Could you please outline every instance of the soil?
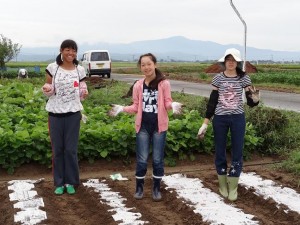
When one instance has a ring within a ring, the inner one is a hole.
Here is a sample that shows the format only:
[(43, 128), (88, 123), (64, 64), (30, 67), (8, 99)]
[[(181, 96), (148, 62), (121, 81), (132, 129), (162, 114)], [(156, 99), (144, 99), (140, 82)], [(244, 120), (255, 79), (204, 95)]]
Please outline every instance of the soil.
[[(223, 71), (224, 71), (224, 69), (221, 65), (220, 63), (216, 63), (212, 65), (207, 68), (206, 68), (204, 72), (207, 73), (219, 73)], [(249, 62), (247, 60), (246, 65), (246, 73), (257, 73), (257, 68)]]
[[(28, 164), (17, 168), (15, 173), (12, 175), (7, 174), (5, 170), (0, 170), (0, 225), (9, 225), (14, 224), (14, 215), (17, 210), (13, 208), (13, 203), (9, 199), (8, 181), (26, 179), (35, 179), (44, 178), (44, 181), (35, 185), (35, 189), (40, 197), (44, 200), (45, 206), (42, 210), (46, 211), (47, 215), (47, 219), (41, 224), (60, 225), (82, 225), (93, 225), (98, 224), (113, 225), (120, 224), (114, 221), (110, 207), (99, 200), (99, 195), (91, 189), (84, 186), (82, 184), (76, 187), (76, 195), (63, 194), (62, 196), (57, 196), (53, 194), (54, 189), (51, 170), (40, 165), (34, 164)], [(151, 178), (152, 170), (150, 160), (147, 175), (145, 182), (145, 191), (143, 200), (135, 200), (133, 196), (135, 189), (135, 179), (134, 175), (135, 167), (135, 159), (132, 157), (132, 163), (128, 165), (124, 165), (122, 160), (115, 159), (110, 161), (100, 160), (92, 164), (85, 162), (80, 162), (80, 170), (81, 182), (83, 183), (90, 179), (105, 179), (107, 184), (116, 192), (126, 199), (126, 207), (142, 214), (141, 220), (147, 221), (153, 225), (203, 225), (208, 223), (203, 221), (201, 215), (193, 212), (193, 209), (176, 196), (175, 192), (167, 191), (162, 183), (162, 190), (163, 200), (160, 202), (152, 202), (151, 189), (152, 182)], [(234, 204), (246, 213), (253, 214), (260, 224), (273, 225), (283, 224), (290, 225), (295, 225), (300, 223), (300, 216), (297, 212), (289, 211), (285, 212), (286, 206), (278, 207), (274, 201), (270, 199), (263, 199), (254, 194), (252, 190), (248, 190), (239, 185), (238, 191), (239, 195), (238, 199)], [(214, 163), (213, 156), (207, 155), (197, 155), (196, 160), (192, 161), (186, 160), (178, 162), (176, 167), (165, 167), (165, 174), (183, 173), (189, 177), (193, 177), (201, 179), (206, 187), (210, 189), (214, 192), (218, 193), (218, 187), (217, 176), (214, 167)], [(255, 172), (262, 177), (266, 179), (270, 179), (286, 187), (289, 187), (300, 193), (299, 182), (299, 178), (291, 174), (273, 169), (279, 159), (273, 158), (256, 156), (250, 161), (245, 162), (244, 172)], [(114, 181), (110, 179), (110, 175), (120, 172), (122, 176), (128, 178), (128, 181)], [(225, 202), (231, 204), (227, 199)]]

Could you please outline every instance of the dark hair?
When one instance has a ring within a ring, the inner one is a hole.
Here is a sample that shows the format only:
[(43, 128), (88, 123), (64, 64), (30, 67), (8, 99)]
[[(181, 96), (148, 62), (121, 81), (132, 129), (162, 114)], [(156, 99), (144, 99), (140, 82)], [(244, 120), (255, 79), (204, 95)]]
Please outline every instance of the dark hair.
[[(240, 66), (238, 66), (236, 67), (237, 75), (241, 77), (240, 78), (244, 77), (246, 73), (247, 72), (243, 71), (241, 67), (243, 66), (238, 67)], [(242, 62), (241, 65), (243, 65)]]
[[(149, 83), (149, 87), (152, 89), (157, 89), (158, 87), (158, 85), (161, 81), (166, 79), (166, 78), (163, 74), (159, 69), (155, 68), (155, 70), (156, 76), (154, 80), (153, 80)], [(155, 64), (157, 63), (157, 60), (155, 56), (151, 53), (147, 53), (142, 55), (139, 57), (138, 63), (138, 66), (141, 67), (141, 61), (143, 57), (150, 57), (151, 61)]]
[[(70, 39), (67, 39), (65, 40), (61, 43), (60, 50), (62, 50), (66, 48), (70, 48), (76, 51), (77, 53), (78, 47), (75, 41), (74, 41)], [(61, 58), (61, 52), (56, 58), (56, 63), (59, 65), (61, 65), (63, 62)], [(74, 64), (77, 65), (79, 64), (78, 60), (75, 58), (73, 61)]]
[[(244, 77), (246, 73), (246, 72), (242, 70), (243, 66), (243, 62), (241, 61), (242, 62), (237, 62), (236, 72), (239, 77), (240, 78)], [(224, 62), (221, 62), (221, 66), (222, 65), (224, 69), (226, 69), (225, 65), (225, 61), (227, 60), (230, 55), (227, 55), (224, 60)]]

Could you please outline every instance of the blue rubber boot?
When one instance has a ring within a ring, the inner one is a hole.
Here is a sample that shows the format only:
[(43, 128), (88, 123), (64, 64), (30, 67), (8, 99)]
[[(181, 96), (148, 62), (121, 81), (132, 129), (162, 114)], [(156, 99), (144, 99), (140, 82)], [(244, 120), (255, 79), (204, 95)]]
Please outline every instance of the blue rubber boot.
[(162, 197), (160, 190), (161, 177), (160, 179), (156, 178), (153, 178), (153, 186), (152, 197), (154, 201), (161, 201)]
[(134, 194), (134, 198), (139, 200), (143, 198), (144, 183), (144, 179), (136, 179), (136, 193)]

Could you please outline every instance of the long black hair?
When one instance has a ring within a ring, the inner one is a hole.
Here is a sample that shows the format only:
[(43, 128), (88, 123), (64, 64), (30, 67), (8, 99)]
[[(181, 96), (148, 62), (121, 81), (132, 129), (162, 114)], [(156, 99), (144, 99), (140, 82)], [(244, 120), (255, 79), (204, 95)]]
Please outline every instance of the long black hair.
[[(158, 87), (159, 82), (161, 82), (161, 81), (166, 79), (166, 78), (161, 71), (157, 68), (155, 68), (155, 70), (156, 76), (154, 80), (153, 80), (149, 83), (149, 87), (152, 89), (157, 89)], [(141, 61), (143, 57), (150, 57), (151, 61), (155, 64), (157, 63), (157, 60), (155, 56), (151, 53), (147, 53), (145, 54), (144, 54), (139, 57), (138, 63), (139, 69), (141, 66)]]
[[(60, 50), (62, 50), (66, 48), (70, 48), (76, 51), (77, 53), (78, 48), (77, 44), (74, 40), (68, 39), (65, 40), (61, 43)], [(61, 53), (56, 57), (56, 62), (59, 66), (60, 65), (63, 63)], [(77, 65), (79, 64), (78, 60), (75, 58), (73, 61), (74, 64)]]

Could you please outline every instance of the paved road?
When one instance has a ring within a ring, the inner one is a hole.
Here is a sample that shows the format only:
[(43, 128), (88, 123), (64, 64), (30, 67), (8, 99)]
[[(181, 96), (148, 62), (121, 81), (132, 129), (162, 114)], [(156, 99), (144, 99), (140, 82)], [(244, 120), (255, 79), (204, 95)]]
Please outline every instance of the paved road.
[[(264, 105), (269, 107), (300, 112), (300, 94), (277, 92), (261, 90), (261, 101)], [(196, 83), (181, 81), (170, 80), (172, 91), (180, 91), (178, 92), (184, 91), (184, 93), (202, 96), (209, 97), (211, 90), (211, 85), (208, 84)], [(138, 75), (113, 74), (111, 76), (112, 79), (124, 81), (131, 84), (136, 80), (141, 78), (144, 76)]]

